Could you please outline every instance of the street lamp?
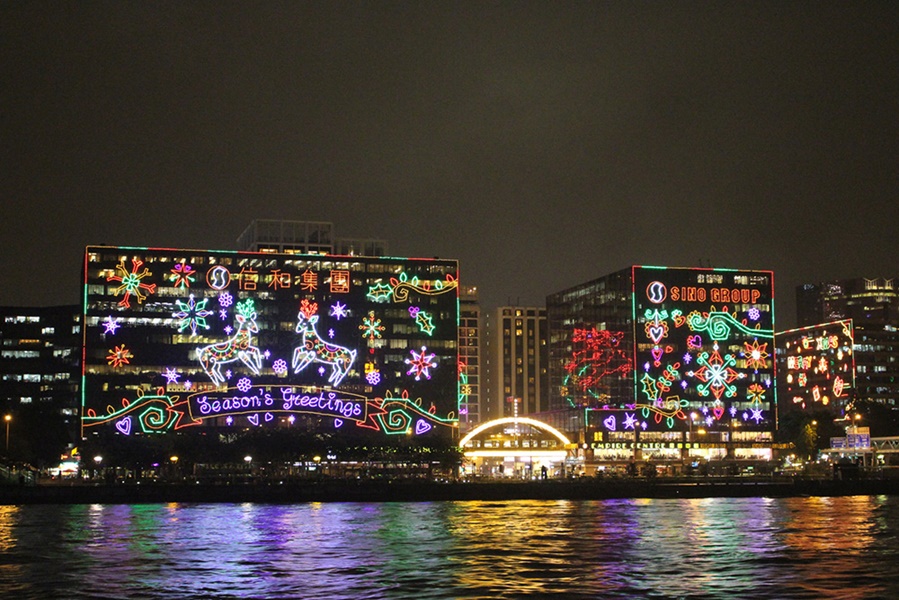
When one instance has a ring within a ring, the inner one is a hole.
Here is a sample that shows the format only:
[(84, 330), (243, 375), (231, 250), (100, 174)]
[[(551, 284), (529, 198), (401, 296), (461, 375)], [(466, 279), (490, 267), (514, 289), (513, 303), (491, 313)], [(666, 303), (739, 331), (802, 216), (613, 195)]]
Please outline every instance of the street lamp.
[(9, 414), (5, 414), (4, 418), (6, 425), (6, 451), (8, 454), (9, 446), (9, 433), (10, 423), (13, 417)]

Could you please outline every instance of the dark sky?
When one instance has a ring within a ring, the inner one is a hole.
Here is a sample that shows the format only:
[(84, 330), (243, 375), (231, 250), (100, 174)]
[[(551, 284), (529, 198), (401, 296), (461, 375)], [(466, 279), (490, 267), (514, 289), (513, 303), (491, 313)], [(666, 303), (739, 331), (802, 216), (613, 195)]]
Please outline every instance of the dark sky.
[(546, 295), (634, 264), (774, 269), (779, 329), (794, 325), (794, 286), (832, 278), (899, 276), (899, 2), (720, 2), (714, 3), (494, 2), (191, 2), (3, 2), (0, 11), (0, 305), (43, 305), (79, 302), (80, 262), (85, 244), (102, 244), (229, 249), (253, 217), (333, 221), (339, 235), (388, 238), (393, 255), (459, 258), (464, 282), (477, 285), (487, 308), (508, 302), (543, 305)]

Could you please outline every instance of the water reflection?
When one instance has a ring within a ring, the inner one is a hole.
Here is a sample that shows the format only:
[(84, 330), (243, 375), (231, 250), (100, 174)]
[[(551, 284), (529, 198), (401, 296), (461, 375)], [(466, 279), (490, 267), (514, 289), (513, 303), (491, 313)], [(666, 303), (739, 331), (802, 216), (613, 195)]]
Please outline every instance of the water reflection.
[(899, 596), (899, 579), (888, 566), (899, 561), (899, 500), (885, 497), (840, 498), (557, 501), (264, 505), (252, 504), (199, 504), (0, 507), (0, 597), (31, 598), (475, 598), (560, 596), (618, 598), (870, 598)]

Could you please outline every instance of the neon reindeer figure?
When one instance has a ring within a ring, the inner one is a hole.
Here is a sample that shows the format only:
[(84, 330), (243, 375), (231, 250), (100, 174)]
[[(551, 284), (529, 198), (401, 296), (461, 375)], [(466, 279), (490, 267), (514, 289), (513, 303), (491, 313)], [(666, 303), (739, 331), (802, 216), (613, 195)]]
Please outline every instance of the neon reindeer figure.
[(328, 380), (334, 387), (338, 386), (348, 373), (356, 357), (356, 351), (339, 346), (326, 343), (317, 333), (315, 327), (319, 318), (317, 314), (318, 305), (303, 298), (301, 304), (296, 332), (302, 334), (302, 345), (294, 350), (292, 362), (294, 373), (298, 373), (311, 363), (316, 362), (332, 366), (332, 370)]
[(223, 342), (196, 349), (198, 359), (205, 372), (216, 385), (222, 384), (225, 378), (221, 372), (221, 366), (239, 360), (249, 368), (254, 374), (258, 375), (262, 366), (262, 353), (253, 343), (252, 334), (259, 332), (253, 300), (249, 298), (236, 305), (237, 330), (232, 337)]

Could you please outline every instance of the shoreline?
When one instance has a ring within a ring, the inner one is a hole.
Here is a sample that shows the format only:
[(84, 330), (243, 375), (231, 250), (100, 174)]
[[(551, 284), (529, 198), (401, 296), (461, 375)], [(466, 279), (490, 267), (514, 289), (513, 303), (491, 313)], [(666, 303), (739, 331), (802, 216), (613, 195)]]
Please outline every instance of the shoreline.
[(644, 498), (692, 498), (842, 496), (857, 495), (899, 495), (899, 479), (822, 480), (810, 479), (779, 480), (730, 478), (718, 480), (659, 479), (655, 480), (555, 480), (528, 482), (439, 482), (415, 480), (365, 481), (324, 480), (280, 483), (230, 484), (170, 483), (4, 486), (0, 487), (0, 505), (39, 504), (133, 504), (156, 503), (239, 503), (380, 502), (559, 500), (594, 500)]

